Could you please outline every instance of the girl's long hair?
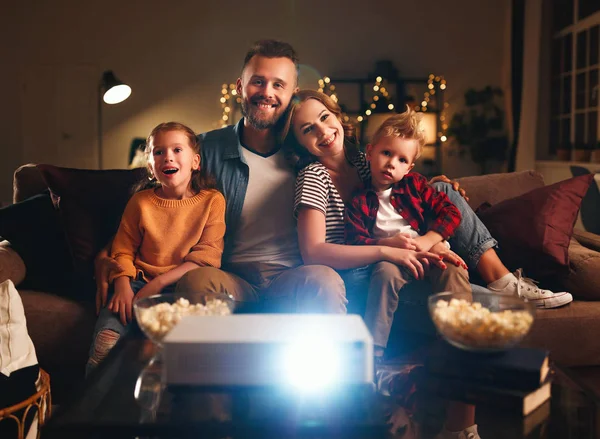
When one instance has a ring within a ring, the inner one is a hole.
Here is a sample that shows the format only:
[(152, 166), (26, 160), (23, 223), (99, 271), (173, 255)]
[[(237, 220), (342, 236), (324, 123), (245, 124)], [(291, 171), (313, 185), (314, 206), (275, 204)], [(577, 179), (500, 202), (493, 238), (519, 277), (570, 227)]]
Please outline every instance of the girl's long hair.
[(356, 129), (350, 124), (343, 122), (341, 108), (332, 98), (325, 94), (315, 90), (299, 90), (293, 97), (285, 115), (277, 136), (279, 142), (283, 145), (285, 156), (297, 172), (309, 164), (318, 161), (317, 157), (309, 153), (306, 148), (299, 143), (293, 131), (292, 124), (294, 115), (298, 106), (309, 99), (315, 99), (322, 103), (330, 112), (336, 116), (342, 125), (344, 132), (344, 147), (346, 158), (350, 161), (358, 155), (359, 149), (356, 137)]
[[(147, 138), (144, 154), (147, 163), (149, 163), (149, 159), (152, 152), (153, 141), (158, 134), (173, 131), (179, 131), (185, 134), (190, 146), (196, 154), (201, 155), (201, 144), (193, 130), (185, 125), (178, 122), (166, 122), (158, 125), (153, 129)], [(214, 189), (217, 187), (214, 177), (208, 173), (201, 161), (199, 170), (193, 170), (190, 183), (192, 191), (196, 194), (205, 189)], [(161, 186), (151, 173), (147, 165), (147, 175), (133, 188), (133, 192), (137, 192), (146, 189), (154, 188)]]

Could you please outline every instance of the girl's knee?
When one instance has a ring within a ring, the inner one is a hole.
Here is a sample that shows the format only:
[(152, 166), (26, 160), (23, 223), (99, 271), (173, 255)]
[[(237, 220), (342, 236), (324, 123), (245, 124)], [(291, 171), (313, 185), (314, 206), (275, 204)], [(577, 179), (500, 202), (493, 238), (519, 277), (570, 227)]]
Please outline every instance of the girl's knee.
[(120, 337), (119, 333), (111, 329), (102, 329), (96, 336), (93, 346), (90, 358), (88, 363), (92, 366), (96, 366), (103, 361), (110, 351), (116, 344)]

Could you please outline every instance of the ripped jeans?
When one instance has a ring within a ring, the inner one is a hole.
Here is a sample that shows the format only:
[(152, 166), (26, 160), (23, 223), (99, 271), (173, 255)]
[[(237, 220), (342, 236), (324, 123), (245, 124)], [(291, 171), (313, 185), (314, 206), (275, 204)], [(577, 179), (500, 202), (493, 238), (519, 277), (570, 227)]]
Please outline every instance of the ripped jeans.
[[(94, 330), (92, 344), (89, 353), (89, 358), (86, 367), (86, 377), (105, 358), (121, 337), (128, 333), (132, 325), (137, 323), (132, 322), (126, 325), (121, 322), (119, 314), (114, 313), (105, 306), (100, 310)], [(140, 278), (131, 280), (131, 287), (135, 295), (147, 282)], [(111, 285), (108, 292), (107, 299), (107, 306), (114, 293), (114, 285)], [(174, 292), (175, 283), (162, 290), (162, 293)]]

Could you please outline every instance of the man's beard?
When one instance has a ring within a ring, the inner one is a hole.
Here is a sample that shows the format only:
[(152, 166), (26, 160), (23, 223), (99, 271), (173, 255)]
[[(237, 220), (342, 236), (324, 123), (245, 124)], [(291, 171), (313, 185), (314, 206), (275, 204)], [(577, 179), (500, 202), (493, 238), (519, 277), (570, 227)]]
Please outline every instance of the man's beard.
[(260, 110), (254, 107), (252, 103), (247, 99), (242, 99), (241, 105), (242, 113), (244, 117), (250, 124), (253, 128), (260, 130), (269, 129), (274, 127), (280, 119), (280, 115), (276, 109), (272, 117), (265, 119), (256, 117)]

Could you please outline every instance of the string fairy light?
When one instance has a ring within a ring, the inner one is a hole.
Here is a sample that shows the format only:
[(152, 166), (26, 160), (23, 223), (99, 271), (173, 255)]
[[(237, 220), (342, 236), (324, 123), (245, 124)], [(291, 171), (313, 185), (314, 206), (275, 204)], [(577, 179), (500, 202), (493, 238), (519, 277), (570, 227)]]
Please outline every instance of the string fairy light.
[[(377, 106), (383, 104), (388, 111), (394, 111), (395, 107), (392, 101), (388, 90), (386, 86), (387, 82), (382, 76), (377, 76), (372, 86), (373, 94), (370, 101), (362, 112), (357, 117), (351, 117), (345, 113), (342, 114), (344, 122), (355, 124), (361, 124), (367, 120), (373, 113)], [(241, 98), (237, 93), (236, 87), (234, 83), (223, 83), (221, 89), (221, 96), (219, 100), (222, 114), (221, 119), (217, 122), (217, 126), (224, 127), (230, 124), (230, 120), (233, 112), (241, 103)], [(447, 88), (447, 82), (442, 75), (429, 74), (427, 82), (427, 89), (424, 93), (422, 101), (414, 106), (414, 110), (418, 112), (427, 112), (432, 96), (444, 92)], [(335, 102), (339, 102), (338, 93), (336, 87), (328, 76), (324, 76), (318, 80), (318, 91), (326, 94), (332, 98)], [(448, 124), (446, 118), (446, 111), (449, 105), (446, 101), (440, 110), (439, 120), (441, 123), (440, 130), (437, 134), (437, 138), (442, 142), (447, 141), (447, 134)]]
[[(447, 82), (442, 75), (436, 75), (432, 73), (428, 76), (427, 87), (427, 91), (424, 92), (424, 96), (422, 102), (414, 108), (417, 111), (427, 112), (429, 103), (432, 96), (436, 95), (436, 88), (439, 93), (443, 93), (447, 87)], [(448, 124), (446, 120), (446, 110), (450, 104), (444, 102), (440, 111), (439, 120), (441, 122), (440, 129), (437, 134), (437, 137), (442, 143), (447, 141), (447, 134)], [(443, 103), (443, 95), (441, 99)]]
[(221, 96), (219, 100), (221, 105), (222, 114), (221, 119), (218, 123), (220, 127), (224, 127), (228, 125), (231, 117), (232, 109), (236, 104), (241, 104), (241, 98), (237, 96), (237, 92), (235, 84), (231, 83), (229, 85), (223, 82), (221, 90)]

